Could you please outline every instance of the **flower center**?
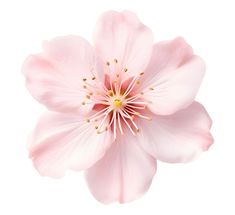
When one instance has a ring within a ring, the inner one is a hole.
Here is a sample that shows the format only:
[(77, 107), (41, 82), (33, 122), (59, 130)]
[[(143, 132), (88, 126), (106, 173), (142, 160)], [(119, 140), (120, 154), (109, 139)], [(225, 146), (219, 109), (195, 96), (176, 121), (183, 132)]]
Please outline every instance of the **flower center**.
[[(94, 81), (94, 84), (89, 83), (87, 78), (83, 78), (83, 88), (88, 91), (86, 97), (88, 100), (89, 98), (91, 104), (94, 104), (93, 109), (95, 113), (85, 120), (88, 122), (95, 122), (95, 128), (97, 131), (97, 135), (108, 130), (112, 130), (115, 140), (118, 134), (123, 135), (127, 129), (135, 136), (139, 130), (137, 118), (141, 118), (151, 120), (151, 117), (146, 116), (147, 110), (146, 108), (150, 101), (146, 101), (143, 96), (145, 92), (139, 92), (140, 82), (141, 84), (141, 78), (144, 74), (144, 72), (139, 73), (139, 75), (133, 76), (129, 78), (125, 78), (125, 73), (128, 72), (128, 69), (118, 69), (118, 62), (115, 58), (113, 66), (110, 62), (106, 64), (110, 70), (106, 73), (104, 83), (99, 82), (94, 76), (91, 80)], [(81, 104), (86, 106), (86, 101)], [(154, 90), (152, 87), (148, 90)]]
[(115, 99), (113, 103), (116, 108), (118, 108), (122, 107), (122, 101), (119, 99)]

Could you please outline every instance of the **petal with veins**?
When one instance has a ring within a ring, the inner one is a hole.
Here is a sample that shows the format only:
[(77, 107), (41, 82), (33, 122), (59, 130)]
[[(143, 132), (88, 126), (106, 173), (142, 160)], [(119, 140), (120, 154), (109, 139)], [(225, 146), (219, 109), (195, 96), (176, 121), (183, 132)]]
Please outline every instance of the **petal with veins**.
[[(45, 53), (29, 56), (24, 63), (22, 71), (26, 78), (26, 85), (32, 95), (40, 102), (45, 105), (51, 110), (61, 112), (86, 112), (92, 109), (92, 105), (87, 104), (86, 95), (92, 90), (88, 88), (84, 89), (83, 78), (91, 79), (94, 75), (90, 73), (95, 63), (94, 60), (94, 56), (92, 48), (86, 40), (76, 36), (68, 36), (66, 37), (60, 37), (44, 43)], [(85, 101), (87, 105), (83, 106)]]
[(203, 61), (200, 57), (194, 55), (190, 46), (186, 44), (184, 40), (180, 38), (174, 40), (169, 42), (163, 42), (155, 45), (153, 51), (152, 58), (149, 65), (146, 70), (144, 78), (142, 82), (142, 87), (140, 90), (144, 91), (144, 98), (150, 102), (149, 108), (153, 113), (163, 115), (167, 115), (175, 113), (177, 111), (186, 107), (192, 103), (195, 97), (200, 85), (205, 72), (205, 65)]
[(86, 169), (93, 165), (98, 160), (102, 157), (111, 144), (111, 136), (109, 130), (100, 134), (97, 134), (92, 122), (89, 123), (85, 121), (83, 117), (72, 115), (52, 113), (44, 115), (39, 121), (37, 126), (30, 140), (29, 147), (30, 155), (36, 168), (40, 174), (53, 177), (62, 177), (67, 169), (82, 170)]
[(147, 121), (141, 120), (141, 129), (137, 136), (139, 140), (138, 143), (140, 143), (143, 149), (150, 154), (161, 161), (173, 163), (178, 162), (186, 162), (190, 161), (194, 159), (202, 152), (207, 150), (213, 142), (213, 139), (209, 131), (212, 123), (210, 118), (208, 114), (202, 105), (196, 102), (195, 102), (187, 108), (176, 113), (172, 115), (166, 116), (152, 115), (152, 121)]
[(122, 71), (127, 68), (126, 76), (131, 77), (129, 76), (137, 75), (144, 70), (148, 63), (150, 59), (152, 50), (153, 40), (153, 36), (151, 30), (142, 24), (136, 16), (132, 13), (128, 11), (125, 11), (121, 13), (113, 11), (108, 11), (102, 15), (98, 21), (95, 29), (94, 36), (95, 49), (105, 63), (108, 61), (112, 62), (114, 59), (118, 59), (117, 70)]
[(126, 134), (125, 138), (121, 137), (117, 139), (117, 142), (113, 143), (109, 150), (106, 152), (105, 156), (94, 165), (90, 169), (86, 170), (86, 177), (88, 185), (95, 198), (101, 202), (105, 203), (109, 203), (117, 201), (121, 203), (128, 202), (134, 200), (147, 191), (151, 183), (153, 177), (156, 171), (156, 163), (155, 159), (146, 153), (136, 142), (136, 138), (130, 133)]

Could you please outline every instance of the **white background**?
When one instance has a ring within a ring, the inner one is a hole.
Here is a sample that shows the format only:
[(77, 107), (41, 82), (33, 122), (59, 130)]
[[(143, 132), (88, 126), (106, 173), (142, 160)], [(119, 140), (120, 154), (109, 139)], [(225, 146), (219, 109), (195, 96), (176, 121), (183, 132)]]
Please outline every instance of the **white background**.
[[(37, 215), (114, 214), (199, 215), (221, 214), (226, 215), (235, 215), (235, 210), (235, 8), (232, 1), (225, 0), (219, 1), (214, 0), (178, 1), (162, 0), (158, 1), (136, 0), (97, 1), (63, 0), (48, 1), (18, 0), (0, 0), (0, 106), (1, 110), (0, 123), (0, 214), (4, 215), (27, 214)], [(24, 80), (20, 72), (22, 63), (27, 55), (41, 50), (41, 41), (62, 35), (77, 34), (91, 40), (93, 27), (99, 14), (110, 9), (120, 10), (128, 9), (137, 13), (141, 20), (153, 30), (156, 41), (171, 39), (177, 36), (183, 36), (194, 48), (195, 52), (203, 57), (207, 64), (207, 73), (200, 90), (197, 99), (205, 105), (214, 122), (212, 132), (215, 139), (214, 145), (195, 162), (188, 164), (170, 164), (158, 163), (158, 170), (148, 193), (138, 200), (134, 202), (122, 205), (118, 204), (102, 205), (93, 198), (86, 186), (82, 173), (70, 172), (62, 180), (57, 180), (39, 176), (28, 158), (26, 146), (27, 137), (44, 108), (31, 97), (24, 86)]]

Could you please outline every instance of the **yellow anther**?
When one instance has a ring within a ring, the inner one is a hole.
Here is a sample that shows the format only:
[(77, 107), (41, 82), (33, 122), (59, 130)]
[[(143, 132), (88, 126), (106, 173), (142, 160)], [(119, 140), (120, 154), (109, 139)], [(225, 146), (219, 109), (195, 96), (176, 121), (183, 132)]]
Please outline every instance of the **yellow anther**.
[(109, 90), (108, 93), (109, 96), (113, 96), (113, 91), (111, 90)]
[(115, 99), (114, 101), (114, 105), (118, 108), (122, 106), (122, 103), (119, 99)]

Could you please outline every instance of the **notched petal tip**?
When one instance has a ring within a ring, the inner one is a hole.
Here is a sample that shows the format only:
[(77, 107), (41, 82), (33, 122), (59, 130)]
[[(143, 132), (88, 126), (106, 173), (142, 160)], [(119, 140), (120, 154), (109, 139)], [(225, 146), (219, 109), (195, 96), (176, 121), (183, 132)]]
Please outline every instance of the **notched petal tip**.
[(141, 24), (141, 23), (137, 15), (134, 13), (128, 10), (124, 10), (122, 13), (126, 20), (130, 23), (131, 23), (136, 26), (140, 24)]
[(129, 77), (138, 75), (140, 71), (143, 71), (146, 67), (148, 63), (151, 56), (153, 44), (153, 35), (151, 30), (143, 24), (140, 21), (137, 16), (133, 13), (128, 11), (120, 12), (113, 11), (109, 11), (102, 14), (98, 20), (95, 28), (93, 36), (94, 40), (94, 46), (96, 51), (99, 55), (103, 62), (107, 63), (106, 62), (114, 59), (118, 59), (119, 70), (124, 71), (127, 67), (129, 71), (122, 74), (128, 77)]

